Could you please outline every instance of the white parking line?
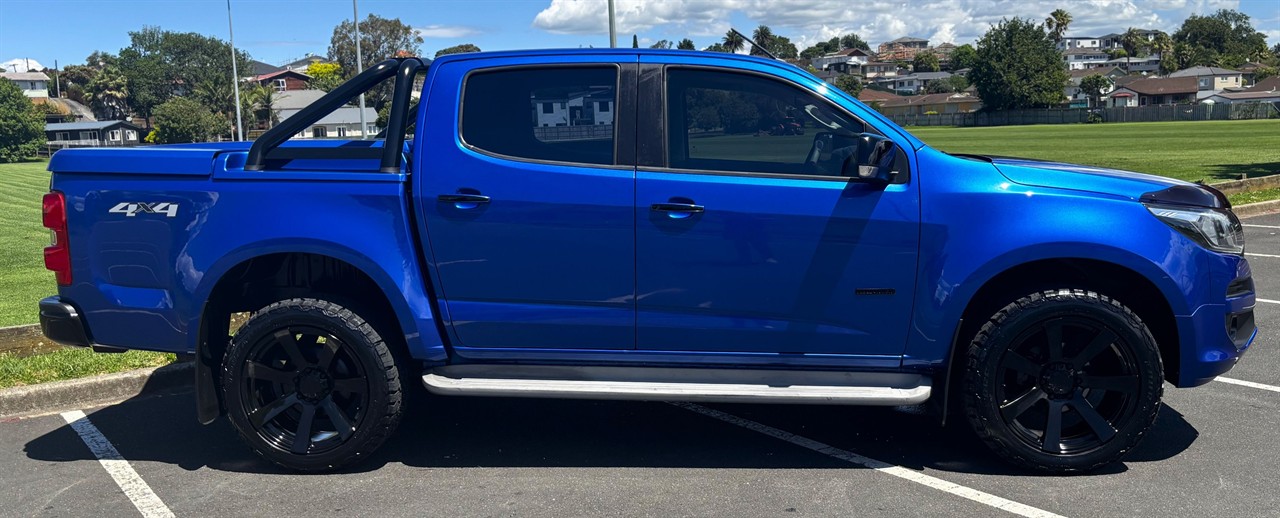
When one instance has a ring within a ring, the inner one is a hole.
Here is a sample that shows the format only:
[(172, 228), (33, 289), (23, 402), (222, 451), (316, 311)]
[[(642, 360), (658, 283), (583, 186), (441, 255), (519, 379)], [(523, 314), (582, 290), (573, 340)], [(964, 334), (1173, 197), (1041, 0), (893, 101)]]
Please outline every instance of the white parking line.
[(672, 405), (754, 431), (831, 457), (891, 475), (1021, 516), (1041, 518), (1064, 518), (1059, 515), (950, 482), (899, 466), (866, 457), (756, 422), (696, 404), (671, 401)]
[(1276, 304), (1280, 304), (1280, 301), (1268, 299), (1258, 298), (1256, 298), (1256, 301), (1260, 302)]
[(1254, 382), (1223, 377), (1220, 376), (1215, 378), (1216, 381), (1263, 390), (1275, 392), (1280, 392), (1280, 386), (1276, 386), (1258, 383)]
[(83, 411), (76, 410), (62, 413), (62, 417), (78, 434), (91, 451), (98, 459), (100, 463), (142, 515), (147, 518), (173, 517), (174, 513), (166, 506), (111, 443), (89, 420)]
[(1276, 258), (1280, 258), (1280, 255), (1265, 254), (1253, 253), (1244, 253), (1245, 256), (1257, 257)]
[(1249, 224), (1241, 224), (1245, 227), (1264, 228), (1275, 229), (1280, 229), (1280, 226), (1267, 225)]

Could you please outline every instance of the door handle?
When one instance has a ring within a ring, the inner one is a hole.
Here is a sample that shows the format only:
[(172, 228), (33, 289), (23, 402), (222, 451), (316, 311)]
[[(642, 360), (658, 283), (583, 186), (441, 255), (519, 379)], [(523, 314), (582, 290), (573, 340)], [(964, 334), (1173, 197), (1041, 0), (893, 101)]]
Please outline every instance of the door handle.
[(475, 209), (482, 204), (486, 204), (490, 202), (490, 197), (477, 194), (472, 194), (461, 193), (457, 194), (442, 194), (438, 196), (438, 201), (444, 203), (452, 203), (455, 209), (462, 210), (470, 210)]
[(705, 207), (690, 203), (656, 203), (651, 205), (651, 210), (658, 212), (679, 213), (700, 213), (705, 211)]

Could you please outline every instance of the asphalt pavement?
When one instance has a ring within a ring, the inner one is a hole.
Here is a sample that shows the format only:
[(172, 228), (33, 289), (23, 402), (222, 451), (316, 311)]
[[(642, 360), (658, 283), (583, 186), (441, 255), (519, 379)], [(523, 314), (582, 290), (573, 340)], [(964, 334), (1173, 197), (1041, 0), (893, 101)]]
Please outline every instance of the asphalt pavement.
[(1261, 334), (1241, 363), (1225, 377), (1247, 384), (1216, 381), (1194, 389), (1167, 388), (1155, 428), (1124, 462), (1085, 476), (1043, 476), (1020, 471), (1000, 462), (957, 421), (945, 429), (917, 409), (750, 405), (676, 405), (667, 403), (431, 397), (369, 461), (336, 475), (299, 475), (282, 471), (254, 456), (223, 419), (208, 427), (197, 424), (190, 393), (142, 397), (114, 405), (73, 413), (0, 421), (0, 516), (334, 515), (367, 516), (1069, 516), (1280, 516), (1280, 337), (1273, 323), (1280, 322), (1280, 214), (1245, 219), (1248, 252), (1260, 298), (1256, 312)]

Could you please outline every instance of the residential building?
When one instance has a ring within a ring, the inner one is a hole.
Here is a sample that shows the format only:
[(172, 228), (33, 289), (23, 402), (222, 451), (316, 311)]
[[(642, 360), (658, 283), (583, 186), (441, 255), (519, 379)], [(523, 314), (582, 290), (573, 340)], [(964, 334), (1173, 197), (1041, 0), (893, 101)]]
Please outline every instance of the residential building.
[(277, 71), (257, 76), (252, 79), (257, 84), (274, 88), (276, 92), (281, 92), (307, 89), (311, 78), (305, 74), (294, 70), (282, 69)]
[(899, 70), (896, 63), (888, 62), (868, 62), (862, 68), (862, 74), (865, 78), (870, 79), (890, 78), (899, 76)]
[(294, 70), (304, 72), (312, 63), (330, 63), (333, 62), (324, 57), (311, 54), (308, 54), (303, 57), (285, 64), (280, 67), (286, 70)]
[(251, 77), (259, 76), (269, 74), (283, 69), (282, 67), (278, 67), (261, 61), (251, 60), (249, 71)]
[(949, 42), (947, 43), (943, 43), (930, 49), (937, 57), (939, 61), (944, 67), (950, 63), (951, 56), (954, 52), (957, 46)]
[(1196, 78), (1192, 77), (1149, 78), (1130, 81), (1118, 87), (1106, 96), (1109, 107), (1125, 107), (1191, 103), (1196, 101), (1199, 90)]
[(1101, 45), (1102, 39), (1097, 37), (1077, 36), (1072, 37), (1065, 37), (1056, 43), (1056, 48), (1061, 52), (1076, 49), (1085, 49), (1098, 50), (1102, 48)]
[(906, 96), (891, 98), (879, 103), (876, 107), (881, 113), (891, 116), (896, 115), (923, 115), (935, 113), (940, 114), (967, 113), (976, 111), (982, 108), (981, 99), (966, 93), (942, 93), (937, 94)]
[(900, 93), (912, 95), (922, 93), (926, 91), (928, 84), (936, 81), (946, 79), (954, 75), (948, 72), (919, 72), (903, 76), (899, 76), (884, 84), (890, 85), (893, 90)]
[[(1068, 82), (1064, 89), (1064, 93), (1068, 100), (1069, 107), (1074, 108), (1082, 108), (1089, 107), (1090, 101), (1089, 95), (1084, 92), (1079, 88), (1084, 78), (1093, 75), (1100, 75), (1111, 80), (1114, 89), (1116, 79), (1126, 75), (1124, 71), (1119, 68), (1113, 67), (1108, 69), (1102, 68), (1072, 70), (1068, 72)], [(1103, 92), (1104, 96), (1108, 92)]]
[(919, 38), (909, 37), (902, 37), (879, 45), (877, 54), (879, 60), (892, 62), (903, 61), (912, 61), (917, 54), (929, 49), (928, 40)]
[(1241, 72), (1218, 67), (1196, 66), (1169, 74), (1169, 78), (1194, 78), (1197, 82), (1199, 99), (1203, 99), (1229, 88), (1239, 88), (1243, 86)]
[[(1111, 50), (1124, 48), (1124, 33), (1112, 33), (1100, 37), (1100, 48), (1104, 50)], [(1154, 40), (1163, 31), (1155, 30), (1138, 29), (1137, 32), (1141, 39), (1149, 42)]]
[(615, 108), (613, 89), (609, 90), (562, 92), (555, 96), (535, 97), (531, 100), (537, 127), (552, 127), (613, 125)]
[(1062, 52), (1063, 57), (1063, 61), (1068, 70), (1075, 70), (1103, 66), (1111, 58), (1106, 52), (1096, 48), (1072, 48)]
[(863, 88), (857, 96), (858, 100), (870, 106), (876, 107), (884, 102), (902, 97), (895, 93), (869, 88)]
[(1252, 86), (1243, 90), (1246, 92), (1267, 92), (1280, 90), (1280, 76), (1273, 76), (1259, 81)]
[[(299, 133), (297, 138), (360, 138), (367, 132), (370, 136), (378, 134), (379, 130), (376, 126), (377, 112), (371, 107), (366, 107), (364, 113), (366, 124), (365, 131), (361, 131), (360, 118), (360, 110), (357, 106), (344, 105), (323, 118), (311, 127)], [(279, 121), (283, 121), (294, 115), (326, 94), (326, 92), (319, 90), (290, 90), (282, 93), (273, 105)]]
[(57, 123), (46, 124), (45, 131), (48, 146), (60, 148), (75, 147), (101, 147), (134, 146), (140, 142), (142, 129), (130, 122), (118, 120), (100, 121)]
[(818, 70), (832, 70), (839, 73), (859, 73), (862, 66), (871, 62), (873, 58), (870, 53), (861, 49), (847, 49), (834, 53), (815, 58), (811, 61), (811, 65)]
[(1265, 91), (1222, 92), (1209, 96), (1200, 102), (1207, 103), (1241, 104), (1244, 103), (1276, 103), (1278, 108), (1280, 108), (1280, 89)]
[(1161, 56), (1158, 54), (1142, 57), (1126, 57), (1111, 59), (1095, 66), (1099, 68), (1107, 68), (1118, 67), (1131, 73), (1154, 74), (1159, 73)]
[(27, 97), (42, 99), (48, 98), (48, 87), (49, 79), (43, 72), (0, 72), (0, 78), (7, 79), (16, 83)]

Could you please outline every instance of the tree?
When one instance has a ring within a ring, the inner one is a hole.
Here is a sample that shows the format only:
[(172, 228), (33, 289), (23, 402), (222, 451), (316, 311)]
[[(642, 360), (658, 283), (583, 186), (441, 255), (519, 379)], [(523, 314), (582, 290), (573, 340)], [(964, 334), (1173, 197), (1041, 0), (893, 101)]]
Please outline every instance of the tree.
[(1254, 73), (1254, 79), (1255, 83), (1277, 75), (1278, 71), (1277, 67), (1267, 66), (1259, 66)]
[(727, 53), (732, 52), (722, 43), (715, 43), (711, 45), (702, 50), (709, 52), (723, 52)]
[(954, 49), (950, 57), (950, 70), (953, 71), (972, 68), (977, 60), (977, 53), (975, 48), (969, 44), (964, 44)]
[(753, 32), (751, 39), (760, 46), (753, 46), (750, 51), (750, 55), (762, 56), (766, 55), (762, 48), (772, 51), (771, 45), (773, 44), (774, 35), (768, 26), (761, 24)]
[(1079, 88), (1083, 92), (1089, 97), (1090, 106), (1097, 106), (1102, 95), (1111, 89), (1112, 83), (1111, 79), (1099, 74), (1093, 74), (1082, 78)]
[(653, 44), (648, 48), (653, 49), (671, 49), (673, 45), (671, 41), (664, 39), (662, 39)]
[[(1267, 52), (1266, 36), (1252, 27), (1249, 15), (1233, 10), (1222, 9), (1209, 16), (1190, 15), (1173, 35), (1175, 53), (1179, 42), (1189, 47), (1179, 59), (1179, 68), (1200, 65), (1213, 65), (1231, 68), (1239, 67), (1246, 62), (1261, 60)], [(1190, 62), (1184, 62), (1183, 57), (1187, 58)]]
[(969, 87), (968, 81), (964, 76), (954, 75), (947, 78), (929, 82), (926, 88), (926, 93), (932, 94), (937, 93), (955, 93), (962, 92)]
[(768, 47), (771, 52), (780, 59), (793, 59), (798, 57), (798, 48), (792, 43), (788, 37), (782, 36), (774, 36), (771, 41)]
[(856, 98), (863, 89), (863, 86), (856, 76), (849, 74), (836, 76), (834, 85), (841, 90)]
[(245, 92), (245, 99), (255, 120), (265, 120), (269, 129), (278, 123), (278, 114), (276, 113), (275, 106), (279, 99), (275, 88), (263, 85), (256, 85)]
[(1054, 106), (1064, 101), (1063, 87), (1068, 78), (1054, 43), (1042, 26), (1021, 18), (1003, 19), (995, 25), (978, 41), (977, 62), (966, 77), (975, 85), (986, 110), (1020, 109)]
[(30, 99), (25, 96), (21, 88), (13, 81), (6, 79), (0, 79), (0, 163), (16, 162), (35, 155), (46, 142), (44, 130), (45, 122), (43, 113), (35, 108)]
[(695, 44), (692, 40), (688, 38), (684, 38), (677, 44), (676, 48), (680, 50), (696, 50)]
[(736, 53), (740, 51), (745, 47), (746, 43), (742, 36), (731, 30), (725, 34), (721, 44), (726, 51), (732, 53)]
[(229, 131), (229, 126), (226, 120), (212, 112), (199, 102), (183, 97), (176, 97), (156, 107), (155, 112), (155, 121), (156, 143), (165, 143), (207, 142)]
[[(130, 46), (120, 50), (119, 58), (99, 51), (89, 57), (90, 65), (105, 61), (104, 70), (117, 62), (121, 73), (127, 79), (128, 107), (143, 117), (150, 116), (154, 107), (176, 95), (186, 95), (202, 87), (207, 93), (218, 92), (216, 110), (230, 114), (234, 109), (234, 100), (230, 95), (224, 100), (220, 94), (233, 91), (235, 82), (228, 71), (232, 69), (232, 49), (226, 41), (192, 32), (185, 33), (168, 31), (152, 26), (144, 26), (141, 30), (130, 32)], [(245, 76), (250, 75), (251, 62), (248, 54), (238, 50), (235, 55), (237, 69)]]
[(127, 79), (120, 71), (116, 65), (108, 65), (89, 83), (87, 90), (89, 105), (99, 119), (116, 120), (123, 119), (128, 110), (127, 103), (129, 97), (127, 87)]
[[(397, 18), (390, 19), (371, 14), (360, 25), (362, 61), (363, 65), (371, 65), (407, 53), (411, 55), (420, 55), (420, 46), (424, 40), (412, 27), (403, 23)], [(363, 71), (357, 68), (353, 22), (346, 20), (334, 27), (328, 52), (328, 58), (341, 66), (346, 79)], [(372, 101), (375, 108), (379, 108), (389, 100), (394, 86), (393, 81), (386, 81), (367, 92), (366, 97)]]
[(633, 43), (632, 48), (639, 48), (638, 35), (633, 34)]
[(305, 73), (311, 78), (308, 83), (309, 88), (320, 90), (327, 92), (336, 88), (342, 84), (344, 75), (341, 66), (337, 63), (329, 63), (316, 61), (308, 65)]
[(941, 70), (939, 59), (933, 52), (929, 51), (917, 53), (913, 61), (913, 72), (937, 72)]
[(1063, 38), (1072, 20), (1072, 16), (1066, 11), (1062, 9), (1055, 9), (1045, 20), (1045, 27), (1054, 43), (1060, 42)]
[(468, 43), (457, 45), (439, 50), (435, 53), (434, 57), (438, 58), (445, 55), (474, 52), (481, 52), (481, 50), (478, 46)]
[(868, 43), (863, 40), (857, 33), (850, 33), (839, 38), (839, 50), (854, 48), (861, 49), (865, 51), (870, 51), (870, 47)]

